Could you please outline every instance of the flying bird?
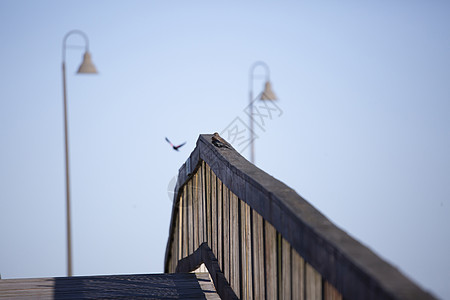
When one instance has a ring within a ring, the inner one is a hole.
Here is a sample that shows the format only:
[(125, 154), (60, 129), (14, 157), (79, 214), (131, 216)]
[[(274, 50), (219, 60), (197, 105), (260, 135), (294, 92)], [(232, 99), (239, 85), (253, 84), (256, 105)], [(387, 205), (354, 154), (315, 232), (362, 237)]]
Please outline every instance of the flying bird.
[(165, 140), (171, 145), (174, 150), (179, 151), (178, 149), (187, 143), (185, 142), (177, 146), (173, 145), (167, 137), (165, 137)]
[(230, 144), (225, 141), (217, 132), (215, 132), (212, 137), (212, 143), (217, 147), (222, 148), (220, 147), (230, 148)]

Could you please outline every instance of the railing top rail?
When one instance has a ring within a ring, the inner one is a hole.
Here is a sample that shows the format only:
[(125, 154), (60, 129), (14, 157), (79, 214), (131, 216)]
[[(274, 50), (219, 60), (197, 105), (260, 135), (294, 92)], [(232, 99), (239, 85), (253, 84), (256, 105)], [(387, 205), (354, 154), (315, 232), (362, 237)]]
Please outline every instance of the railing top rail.
[[(196, 147), (179, 171), (177, 184), (175, 190), (174, 202), (168, 244), (166, 251), (166, 271), (173, 228), (181, 189), (189, 180), (202, 161), (206, 162), (225, 186), (275, 227), (297, 252), (329, 282), (337, 288), (345, 298), (360, 298), (362, 289), (366, 290), (363, 295), (367, 295), (367, 289), (372, 299), (434, 299), (432, 295), (423, 290), (394, 267), (383, 260), (372, 251), (350, 236), (331, 222), (308, 202), (296, 193), (293, 189), (266, 173), (249, 162), (232, 148), (218, 148), (212, 144), (211, 134), (202, 134), (197, 141)], [(355, 282), (361, 286), (355, 288)]]

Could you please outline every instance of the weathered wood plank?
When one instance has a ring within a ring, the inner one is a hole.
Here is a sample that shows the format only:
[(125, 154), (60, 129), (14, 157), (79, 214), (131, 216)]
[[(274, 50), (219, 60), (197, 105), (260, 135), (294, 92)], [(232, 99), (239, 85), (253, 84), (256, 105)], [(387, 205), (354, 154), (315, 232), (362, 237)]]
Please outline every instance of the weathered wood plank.
[(217, 237), (218, 235), (217, 244), (217, 257), (220, 268), (223, 270), (223, 208), (222, 187), (222, 182), (218, 177), (217, 180)]
[(196, 172), (193, 176), (191, 180), (192, 189), (193, 209), (193, 249), (197, 249), (198, 248), (200, 244), (199, 239), (199, 224), (198, 195), (197, 191), (198, 189), (198, 172)]
[(282, 237), (282, 251), (281, 258), (282, 256), (281, 267), (281, 299), (293, 299), (291, 290), (292, 286), (292, 278), (291, 267), (292, 263), (291, 252), (291, 247), (289, 243)]
[(304, 288), (305, 280), (304, 276), (305, 272), (305, 264), (303, 258), (293, 249), (291, 255), (292, 261), (292, 266), (291, 264), (292, 274), (292, 299), (305, 300), (305, 286)]
[(207, 210), (206, 191), (206, 164), (203, 160), (201, 167), (202, 167), (201, 172), (202, 190), (201, 188), (202, 198), (202, 208), (203, 228), (203, 241), (207, 243)]
[(231, 283), (230, 270), (231, 258), (230, 249), (230, 200), (229, 189), (225, 186), (223, 186), (223, 267), (222, 269), (227, 280)]
[(218, 299), (217, 293), (207, 273), (200, 274), (180, 273), (176, 274), (147, 274), (125, 275), (91, 276), (79, 276), (54, 278), (24, 279), (4, 279), (0, 280), (0, 299), (119, 299), (134, 299), (138, 298), (151, 299)]
[(253, 210), (252, 215), (253, 223), (252, 221), (253, 233), (253, 257), (254, 297), (256, 299), (265, 299), (265, 287), (264, 280), (265, 268), (264, 251), (263, 220), (261, 216)]
[(183, 197), (180, 197), (179, 208), (177, 221), (176, 228), (179, 230), (175, 231), (178, 233), (178, 252), (177, 261), (181, 259), (183, 256), (183, 211), (184, 209), (182, 203)]
[(175, 268), (176, 261), (178, 261), (179, 255), (179, 217), (177, 217), (175, 223), (175, 229), (173, 237), (172, 248), (171, 257), (170, 268), (170, 272), (174, 272)]
[(240, 252), (239, 233), (240, 229), (239, 216), (239, 204), (237, 196), (230, 192), (230, 256), (230, 285), (237, 295), (241, 295), (240, 280), (241, 276), (240, 271)]
[(185, 257), (189, 255), (188, 248), (188, 219), (187, 221), (188, 211), (187, 206), (188, 206), (186, 198), (186, 186), (184, 186), (183, 189), (182, 202), (183, 206), (182, 225), (183, 230), (182, 243), (182, 249), (183, 249), (182, 253), (182, 257)]
[(190, 254), (194, 251), (195, 251), (193, 243), (194, 229), (193, 209), (192, 188), (192, 181), (190, 181), (186, 186), (186, 192), (185, 196), (187, 204), (187, 218), (188, 230), (187, 234), (188, 244), (188, 254)]
[(197, 191), (196, 189), (198, 205), (197, 207), (198, 211), (198, 220), (199, 224), (198, 228), (199, 232), (199, 244), (201, 244), (206, 241), (205, 237), (204, 236), (204, 229), (205, 223), (204, 225), (205, 220), (204, 217), (203, 192), (204, 188), (203, 181), (203, 170), (204, 162), (203, 162), (197, 171)]
[(247, 246), (246, 249), (246, 254), (248, 262), (247, 270), (248, 272), (248, 287), (249, 299), (254, 299), (254, 294), (253, 290), (254, 290), (253, 284), (254, 286), (253, 271), (253, 253), (254, 249), (252, 241), (252, 210), (248, 204), (246, 204), (246, 215), (247, 221), (246, 219), (247, 224), (246, 241)]
[(306, 290), (306, 299), (317, 300), (321, 300), (322, 298), (322, 279), (320, 275), (312, 266), (307, 263), (306, 264), (306, 284), (305, 282)]
[(277, 239), (277, 249), (276, 253), (277, 261), (277, 283), (278, 299), (281, 299), (282, 297), (282, 238), (280, 233), (278, 231), (276, 235)]
[(205, 183), (205, 187), (206, 193), (205, 192), (206, 200), (206, 219), (207, 237), (207, 241), (208, 245), (212, 245), (212, 229), (211, 222), (212, 224), (211, 207), (211, 173), (210, 166), (206, 164), (205, 167), (205, 179), (206, 179)]
[(211, 171), (211, 243), (210, 245), (213, 252), (216, 257), (217, 257), (217, 237), (218, 239), (217, 232), (217, 191), (216, 187), (217, 183), (216, 180), (216, 176), (212, 170)]
[(267, 299), (278, 299), (277, 280), (278, 282), (277, 275), (277, 233), (275, 228), (268, 222), (264, 220), (265, 250), (265, 264), (266, 272), (265, 276), (266, 292)]
[(240, 277), (241, 275), (241, 299), (248, 299), (249, 294), (248, 291), (248, 274), (249, 276), (248, 267), (248, 262), (246, 254), (246, 246), (247, 248), (246, 239), (246, 203), (238, 199), (238, 202), (240, 206), (240, 218), (241, 222), (240, 231), (240, 260), (239, 264), (241, 269)]
[(241, 207), (240, 211), (241, 219), (241, 262), (242, 290), (242, 297), (245, 299), (253, 299), (253, 281), (252, 277), (253, 272), (252, 259), (252, 238), (251, 234), (252, 230), (251, 225), (251, 210), (249, 206), (243, 201), (239, 200)]

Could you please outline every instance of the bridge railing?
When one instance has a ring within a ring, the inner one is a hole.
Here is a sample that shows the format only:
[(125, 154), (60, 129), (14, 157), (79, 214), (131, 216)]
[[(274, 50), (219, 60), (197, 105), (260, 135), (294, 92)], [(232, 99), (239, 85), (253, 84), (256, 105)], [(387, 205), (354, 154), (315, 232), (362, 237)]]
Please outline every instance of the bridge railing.
[(204, 262), (211, 275), (220, 296), (227, 298), (258, 299), (434, 299), (431, 295), (424, 291), (393, 267), (332, 223), (292, 189), (256, 167), (231, 148), (217, 148), (211, 142), (211, 135), (200, 135), (195, 149), (180, 169), (175, 192), (171, 222), (165, 260), (165, 272), (193, 271)]

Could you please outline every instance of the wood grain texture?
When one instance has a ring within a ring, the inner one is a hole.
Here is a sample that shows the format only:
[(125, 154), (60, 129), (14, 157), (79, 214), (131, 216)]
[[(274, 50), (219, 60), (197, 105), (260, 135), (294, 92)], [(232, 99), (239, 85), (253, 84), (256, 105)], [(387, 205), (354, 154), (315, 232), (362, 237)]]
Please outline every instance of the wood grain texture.
[(223, 186), (223, 269), (225, 277), (226, 277), (230, 283), (230, 264), (231, 260), (230, 247), (230, 203), (229, 189), (225, 186)]
[(271, 224), (264, 220), (265, 250), (265, 268), (266, 270), (265, 277), (266, 293), (267, 299), (277, 299), (278, 297), (277, 257), (277, 233), (275, 228)]
[[(188, 227), (187, 216), (188, 216), (187, 201), (185, 195), (182, 202), (183, 203), (182, 218), (182, 227), (183, 231), (182, 235), (182, 246), (183, 250), (182, 253), (182, 257), (184, 257), (188, 256), (189, 252), (188, 251)], [(186, 186), (184, 186), (184, 193), (186, 190)]]
[(322, 298), (322, 280), (320, 275), (313, 267), (308, 264), (306, 264), (306, 278), (305, 282), (306, 294), (306, 299), (317, 300), (321, 300)]
[(246, 222), (246, 206), (245, 202), (241, 201), (240, 202), (238, 198), (239, 212), (240, 225), (239, 228), (239, 238), (240, 262), (239, 260), (240, 274), (241, 292), (240, 299), (248, 299), (248, 263), (246, 255), (246, 247), (247, 247), (245, 238)]
[(240, 244), (239, 237), (240, 233), (239, 202), (237, 196), (230, 192), (230, 283), (232, 288), (237, 295), (241, 295), (240, 281), (241, 277), (240, 270)]
[(292, 285), (297, 283), (292, 281), (292, 277), (291, 268), (292, 267), (291, 248), (290, 244), (283, 238), (281, 238), (281, 249), (282, 247), (281, 254), (281, 281), (280, 283), (281, 299), (293, 299), (292, 292)]
[(240, 247), (244, 249), (243, 255), (245, 258), (245, 264), (241, 264), (246, 268), (241, 272), (246, 274), (246, 280), (242, 282), (246, 287), (245, 299), (253, 299), (253, 257), (252, 259), (254, 249), (252, 245), (252, 239), (251, 214), (252, 214), (250, 206), (245, 203), (246, 202), (241, 201), (243, 204), (244, 213), (242, 214), (245, 218), (243, 223), (246, 224), (242, 226), (244, 229), (242, 239), (242, 243), (243, 241), (244, 245)]
[(202, 193), (202, 212), (203, 224), (202, 228), (203, 234), (203, 241), (207, 243), (207, 215), (206, 208), (207, 210), (206, 201), (206, 187), (205, 189), (206, 184), (206, 180), (205, 176), (206, 172), (206, 164), (203, 160), (201, 163), (201, 168), (198, 172), (200, 173), (201, 177), (201, 185), (202, 187), (200, 192)]
[(198, 195), (197, 191), (199, 187), (198, 184), (198, 172), (197, 172), (193, 175), (192, 182), (192, 199), (193, 206), (192, 204), (193, 214), (193, 248), (196, 249), (199, 247), (200, 243), (199, 230), (200, 232), (199, 213), (200, 212), (199, 207)]
[(194, 241), (194, 224), (193, 211), (192, 186), (192, 182), (189, 183), (191, 184), (187, 184), (186, 187), (185, 196), (187, 208), (187, 215), (186, 220), (188, 229), (187, 232), (188, 254), (191, 254), (194, 250), (193, 239)]
[(197, 185), (196, 183), (197, 188), (196, 190), (198, 206), (197, 205), (198, 215), (198, 221), (199, 241), (199, 245), (206, 241), (204, 230), (205, 225), (204, 210), (203, 189), (204, 191), (203, 180), (203, 165), (202, 163), (200, 167), (197, 171)]
[(134, 299), (138, 298), (145, 299), (220, 299), (207, 273), (199, 274), (180, 273), (176, 274), (147, 274), (125, 275), (91, 276), (77, 276), (71, 277), (49, 278), (17, 279), (4, 279), (0, 280), (0, 299), (120, 299)]
[(211, 172), (210, 167), (207, 163), (205, 166), (205, 185), (206, 207), (206, 224), (207, 240), (208, 246), (212, 244), (212, 225), (211, 204)]
[(264, 279), (265, 271), (264, 241), (263, 220), (259, 214), (252, 210), (252, 215), (253, 223), (252, 221), (253, 233), (253, 274), (254, 282), (253, 280), (254, 292), (254, 299), (265, 299), (265, 283)]
[(223, 271), (223, 238), (224, 240), (223, 231), (223, 197), (222, 184), (221, 180), (217, 178), (217, 237), (218, 235), (217, 244), (217, 257), (219, 264), (220, 267)]
[(213, 252), (217, 257), (217, 248), (218, 240), (217, 242), (218, 237), (217, 232), (217, 183), (215, 174), (211, 170), (211, 241), (210, 245)]
[[(183, 197), (181, 197), (180, 200), (180, 204), (178, 216), (177, 220), (176, 227), (178, 230), (174, 231), (178, 233), (178, 259), (176, 260), (180, 260), (183, 256), (183, 210), (182, 203)], [(172, 269), (171, 273), (174, 272), (174, 269)]]
[(305, 300), (305, 277), (304, 279), (305, 271), (305, 265), (304, 261), (300, 255), (294, 250), (292, 250), (291, 255), (292, 262), (291, 266), (292, 274), (292, 299)]

